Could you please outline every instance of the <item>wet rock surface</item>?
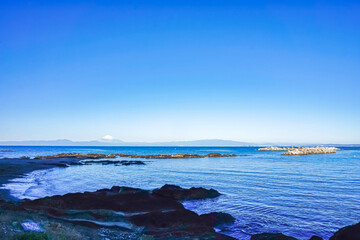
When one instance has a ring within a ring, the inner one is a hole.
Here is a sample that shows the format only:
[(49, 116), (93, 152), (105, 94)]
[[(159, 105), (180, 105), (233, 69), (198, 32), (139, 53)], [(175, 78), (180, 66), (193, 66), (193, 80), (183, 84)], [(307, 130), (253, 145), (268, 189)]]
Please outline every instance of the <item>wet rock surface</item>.
[(344, 227), (340, 229), (336, 232), (334, 234), (329, 240), (360, 240), (360, 221), (359, 223), (352, 225)]
[(297, 240), (297, 239), (293, 237), (287, 236), (281, 233), (262, 233), (260, 234), (256, 234), (251, 236), (251, 240)]
[(32, 200), (24, 200), (16, 204), (4, 205), (8, 210), (40, 213), (52, 218), (55, 218), (75, 224), (92, 228), (111, 227), (115, 227), (129, 231), (139, 232), (159, 238), (163, 238), (167, 239), (171, 238), (190, 239), (196, 238), (205, 239), (234, 239), (232, 238), (215, 232), (214, 227), (216, 225), (229, 223), (233, 221), (230, 215), (222, 213), (212, 213), (208, 215), (199, 215), (192, 211), (186, 209), (178, 200), (184, 199), (203, 199), (213, 195), (204, 194), (204, 189), (207, 194), (210, 190), (199, 188), (183, 189), (177, 186), (171, 185), (166, 185), (160, 189), (175, 189), (181, 195), (173, 194), (164, 196), (151, 191), (134, 188), (113, 186), (111, 189), (102, 189), (94, 192), (74, 193), (67, 194), (60, 196), (55, 196)]
[(163, 197), (170, 198), (178, 200), (194, 200), (199, 199), (214, 198), (220, 196), (221, 194), (217, 191), (213, 189), (206, 189), (201, 187), (197, 188), (193, 187), (189, 189), (184, 189), (180, 187), (179, 186), (166, 184), (162, 187), (158, 189), (153, 189), (153, 194)]
[(226, 224), (232, 224), (234, 223), (236, 219), (234, 217), (227, 213), (219, 212), (212, 212), (214, 213), (202, 214), (201, 213), (200, 218), (202, 218), (202, 220), (212, 226), (220, 226)]
[[(359, 223), (352, 225), (344, 227), (335, 232), (329, 239), (330, 240), (360, 240), (360, 221)], [(251, 236), (251, 240), (296, 240), (296, 238), (284, 235), (285, 234), (279, 233), (262, 233), (260, 234), (256, 234)], [(314, 235), (308, 240), (322, 240), (324, 239), (318, 236)]]
[(308, 240), (322, 240), (324, 239), (318, 236), (314, 235)]
[(144, 165), (146, 164), (142, 161), (136, 160), (129, 160), (131, 161), (123, 160), (88, 160), (83, 160), (85, 161), (80, 161), (80, 163), (87, 164), (95, 164), (110, 165), (112, 164), (117, 166), (124, 165), (122, 166), (135, 165)]

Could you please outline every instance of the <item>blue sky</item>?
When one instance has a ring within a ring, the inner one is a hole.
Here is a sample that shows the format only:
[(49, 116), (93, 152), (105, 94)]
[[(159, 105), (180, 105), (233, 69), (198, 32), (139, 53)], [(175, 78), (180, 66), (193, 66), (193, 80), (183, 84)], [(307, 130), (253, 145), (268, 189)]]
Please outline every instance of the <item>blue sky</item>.
[(106, 134), (127, 141), (160, 141), (189, 140), (214, 138), (255, 142), (360, 143), (360, 13), (360, 3), (349, 1), (189, 1), (30, 1), (25, 2), (2, 0), (0, 4), (0, 140), (60, 139), (83, 140), (99, 139)]

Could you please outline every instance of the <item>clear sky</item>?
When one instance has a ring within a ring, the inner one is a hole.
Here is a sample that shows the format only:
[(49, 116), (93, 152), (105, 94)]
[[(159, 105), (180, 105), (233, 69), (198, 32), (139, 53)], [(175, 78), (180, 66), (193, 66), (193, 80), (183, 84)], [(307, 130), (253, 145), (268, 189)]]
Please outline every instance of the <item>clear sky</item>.
[(225, 0), (113, 1), (26, 1), (1, 0), (0, 5), (0, 140), (46, 140), (55, 139), (88, 140), (99, 139), (105, 135), (126, 141), (161, 141), (209, 139), (213, 138), (257, 142), (360, 143), (360, 4), (355, 1), (229, 1)]

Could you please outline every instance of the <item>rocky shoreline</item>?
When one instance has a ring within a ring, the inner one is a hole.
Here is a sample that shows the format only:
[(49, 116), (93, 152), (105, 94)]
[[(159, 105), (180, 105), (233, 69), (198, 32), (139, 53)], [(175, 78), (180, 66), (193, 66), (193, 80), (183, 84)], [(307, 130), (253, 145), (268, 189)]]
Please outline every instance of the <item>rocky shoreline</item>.
[[(62, 153), (54, 155), (38, 156), (37, 156), (33, 159), (51, 159), (66, 158), (89, 159), (109, 159), (119, 157), (135, 158), (154, 159), (172, 159), (195, 158), (202, 158), (211, 157), (209, 158), (218, 157), (234, 157), (238, 155), (234, 154), (230, 154), (210, 153), (205, 155), (191, 154), (165, 154), (147, 155), (125, 154), (90, 154), (70, 153)], [(22, 158), (26, 158), (25, 156)]]
[[(156, 239), (216, 239), (221, 240), (236, 239), (221, 233), (221, 229), (234, 223), (236, 219), (229, 214), (220, 212), (214, 212), (200, 215), (184, 207), (181, 201), (186, 200), (199, 200), (220, 197), (220, 193), (214, 189), (196, 188), (185, 189), (175, 185), (165, 185), (160, 188), (152, 190), (146, 190), (135, 188), (114, 186), (110, 189), (102, 189), (94, 192), (72, 193), (31, 200), (26, 199), (18, 202), (7, 202), (0, 200), (0, 232), (3, 239), (109, 239), (113, 240), (122, 239), (141, 239), (145, 240)], [(360, 240), (360, 223), (339, 229), (329, 240)], [(296, 238), (279, 233), (262, 233), (252, 235), (250, 240), (297, 240)], [(323, 240), (317, 236), (313, 236), (308, 240)], [(220, 232), (214, 230), (215, 226)]]
[[(93, 229), (117, 228), (127, 233), (134, 233), (138, 238), (147, 236), (148, 239), (235, 239), (226, 235), (219, 233), (214, 230), (215, 226), (220, 229), (225, 225), (232, 224), (235, 220), (230, 214), (218, 212), (199, 215), (192, 211), (185, 208), (180, 201), (185, 200), (198, 200), (217, 197), (221, 194), (214, 189), (196, 188), (184, 189), (178, 186), (172, 185), (166, 185), (152, 191), (127, 187), (121, 187), (115, 186), (110, 189), (103, 189), (93, 192), (75, 193), (71, 193), (60, 196), (55, 196), (32, 200), (23, 200), (17, 203), (5, 202), (0, 202), (0, 207), (2, 211), (10, 211), (14, 214), (29, 214), (46, 216), (50, 223), (54, 218), (58, 224), (70, 223), (76, 226), (88, 227), (94, 233)], [(44, 229), (43, 225), (31, 220), (36, 229)], [(42, 230), (43, 234), (49, 234), (44, 230)], [(21, 225), (18, 221), (15, 227)]]

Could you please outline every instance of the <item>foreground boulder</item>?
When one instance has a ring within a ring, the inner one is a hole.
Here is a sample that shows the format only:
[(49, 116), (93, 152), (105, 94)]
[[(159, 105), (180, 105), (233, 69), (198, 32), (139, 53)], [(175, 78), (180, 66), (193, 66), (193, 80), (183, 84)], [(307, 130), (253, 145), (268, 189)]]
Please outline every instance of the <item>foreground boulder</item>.
[(287, 236), (281, 233), (262, 233), (260, 234), (256, 234), (251, 236), (251, 240), (297, 240), (297, 239), (293, 237)]
[(201, 199), (214, 198), (220, 196), (221, 194), (217, 191), (213, 189), (206, 189), (201, 187), (197, 188), (193, 187), (189, 189), (184, 189), (180, 187), (179, 186), (166, 184), (162, 188), (153, 190), (153, 194), (160, 196), (177, 200), (196, 200)]
[[(187, 199), (201, 199), (207, 196), (215, 197), (214, 193), (220, 194), (215, 190), (209, 190), (201, 188), (184, 189), (173, 185), (166, 185), (158, 190), (161, 194), (155, 193), (158, 191), (151, 191), (134, 188), (116, 186), (109, 189), (102, 189), (94, 192), (74, 193), (49, 197), (33, 200), (25, 200), (15, 205), (9, 206), (12, 210), (34, 212), (76, 224), (93, 228), (108, 227), (117, 227), (129, 231), (140, 232), (147, 235), (151, 235), (157, 238), (174, 239), (234, 239), (232, 238), (215, 232), (214, 227), (215, 225), (228, 223), (234, 221), (230, 215), (222, 213), (214, 213), (200, 216), (194, 212), (185, 208), (178, 200)], [(167, 194), (169, 189), (174, 190), (171, 194)]]
[(329, 240), (360, 240), (360, 221), (359, 223), (341, 228), (341, 229), (336, 232), (335, 233)]

